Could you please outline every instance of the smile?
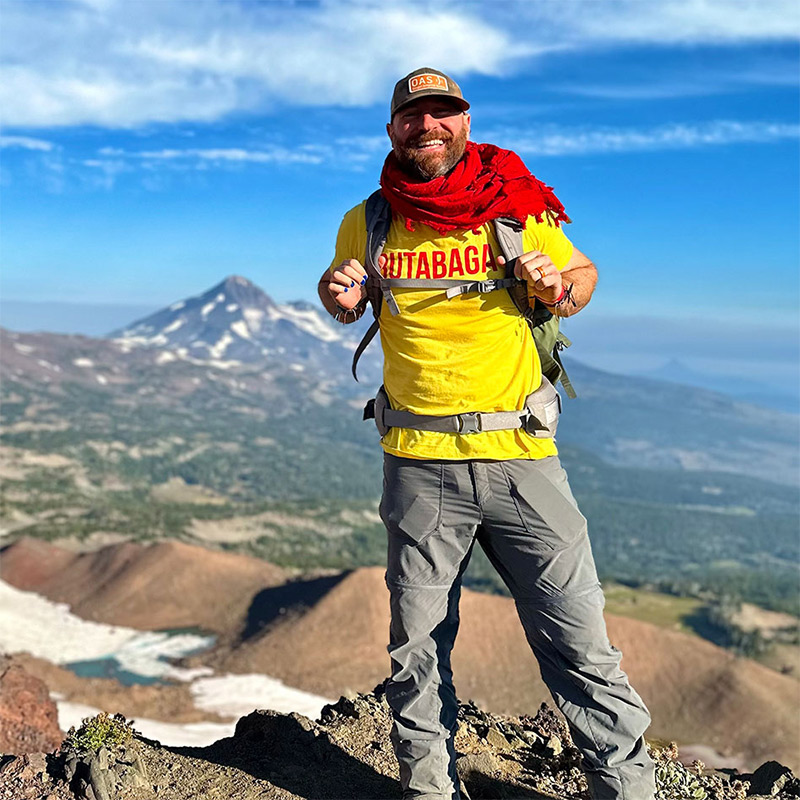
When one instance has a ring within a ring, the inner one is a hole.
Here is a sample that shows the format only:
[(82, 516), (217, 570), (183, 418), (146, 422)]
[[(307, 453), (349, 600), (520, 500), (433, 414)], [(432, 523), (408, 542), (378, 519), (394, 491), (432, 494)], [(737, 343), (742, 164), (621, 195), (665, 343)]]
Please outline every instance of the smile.
[(416, 149), (424, 150), (425, 149), (432, 149), (438, 147), (444, 146), (444, 141), (440, 139), (436, 139), (420, 144), (416, 145)]

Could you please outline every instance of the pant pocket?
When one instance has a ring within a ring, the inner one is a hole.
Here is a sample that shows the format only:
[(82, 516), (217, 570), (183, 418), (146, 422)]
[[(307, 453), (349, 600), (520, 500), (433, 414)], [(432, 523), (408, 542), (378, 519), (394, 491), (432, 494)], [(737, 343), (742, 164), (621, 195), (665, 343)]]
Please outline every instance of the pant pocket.
[(384, 489), (379, 510), (381, 518), (390, 533), (399, 533), (419, 544), (440, 527), (442, 514), (443, 468), (441, 464), (403, 459), (387, 454), (384, 461)]
[(548, 460), (524, 462), (510, 472), (511, 491), (523, 526), (527, 532), (535, 535), (534, 547), (546, 551), (560, 550), (570, 545), (587, 532), (587, 521), (578, 509), (570, 492), (565, 473), (558, 463)]

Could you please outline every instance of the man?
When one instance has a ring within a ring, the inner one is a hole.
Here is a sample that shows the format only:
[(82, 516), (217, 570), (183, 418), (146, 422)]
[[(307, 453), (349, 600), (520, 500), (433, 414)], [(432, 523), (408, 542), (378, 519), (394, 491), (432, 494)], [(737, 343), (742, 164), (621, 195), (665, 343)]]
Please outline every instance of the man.
[[(513, 272), (554, 315), (570, 316), (588, 303), (596, 283), (596, 268), (566, 237), (559, 223), (570, 221), (552, 191), (534, 178), (514, 153), (469, 142), (469, 107), (455, 81), (435, 69), (421, 68), (404, 77), (395, 87), (387, 130), (392, 146), (381, 175), (381, 192), (393, 211), (391, 226), (377, 265), (390, 290), (379, 314), (387, 411), (375, 406), (384, 432), (384, 490), (380, 511), (388, 533), (387, 583), (391, 599), (390, 655), (393, 673), (385, 691), (394, 716), (392, 740), (399, 763), (404, 798), (460, 798), (453, 743), (458, 711), (449, 658), (457, 631), (461, 580), (476, 538), (508, 586), (540, 670), (583, 755), (592, 796), (598, 800), (654, 800), (654, 773), (642, 736), (651, 717), (619, 666), (621, 655), (608, 641), (602, 611), (604, 600), (593, 562), (585, 520), (574, 501), (550, 430), (526, 426), (528, 400), (543, 382), (540, 360), (527, 324), (504, 284), (500, 291), (489, 281), (506, 277), (494, 219), (512, 217), (524, 225), (523, 246)], [(367, 222), (364, 202), (346, 214), (338, 233), (335, 258), (319, 283), (320, 296), (327, 310), (345, 323), (359, 317), (366, 305)], [(466, 431), (463, 419), (481, 417), (483, 423)], [(442, 292), (453, 281), (454, 297)]]

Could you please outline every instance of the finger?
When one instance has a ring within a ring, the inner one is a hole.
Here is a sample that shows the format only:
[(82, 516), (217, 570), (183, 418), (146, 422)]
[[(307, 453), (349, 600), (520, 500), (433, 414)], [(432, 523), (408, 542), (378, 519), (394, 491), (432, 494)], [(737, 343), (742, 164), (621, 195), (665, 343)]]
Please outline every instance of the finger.
[(366, 276), (358, 276), (353, 269), (349, 267), (345, 267), (333, 273), (333, 279), (338, 283), (345, 287), (350, 288), (363, 285), (362, 280), (365, 282)]
[(355, 277), (358, 276), (358, 279), (366, 278), (367, 274), (365, 269), (359, 261), (355, 259), (350, 259), (343, 262), (340, 268), (344, 268), (349, 267), (348, 272)]
[(542, 279), (536, 283), (536, 288), (541, 290), (560, 286), (562, 283), (561, 276), (557, 273), (547, 275), (544, 279)]
[(366, 282), (366, 273), (355, 268), (350, 262), (346, 264), (342, 265), (341, 272), (348, 277), (351, 286), (362, 285)]

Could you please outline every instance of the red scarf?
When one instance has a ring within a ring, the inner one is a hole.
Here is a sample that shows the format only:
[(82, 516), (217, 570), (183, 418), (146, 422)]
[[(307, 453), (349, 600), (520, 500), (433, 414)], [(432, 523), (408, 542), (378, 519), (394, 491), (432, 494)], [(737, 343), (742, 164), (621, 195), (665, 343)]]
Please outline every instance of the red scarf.
[(471, 229), (475, 231), (483, 224), (498, 217), (511, 217), (524, 224), (530, 215), (541, 223), (543, 215), (556, 226), (571, 222), (561, 203), (550, 188), (533, 176), (516, 153), (492, 145), (467, 142), (464, 156), (448, 174), (428, 181), (412, 178), (400, 168), (394, 152), (387, 156), (380, 179), (381, 188), (395, 215), (404, 216), (408, 230), (414, 231), (413, 222), (421, 222), (443, 234), (456, 230)]

